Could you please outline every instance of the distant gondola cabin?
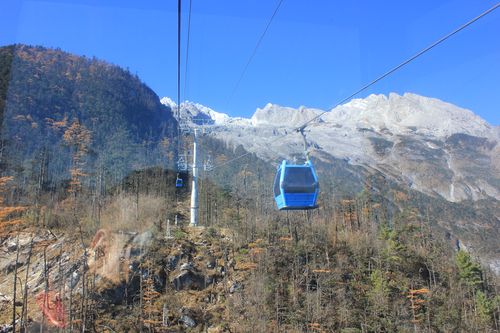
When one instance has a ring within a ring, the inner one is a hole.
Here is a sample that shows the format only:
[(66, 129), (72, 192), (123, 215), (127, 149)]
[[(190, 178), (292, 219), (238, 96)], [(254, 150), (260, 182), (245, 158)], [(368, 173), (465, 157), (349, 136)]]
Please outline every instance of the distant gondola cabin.
[(183, 186), (183, 179), (178, 176), (177, 177), (176, 181), (175, 185), (176, 183), (176, 188), (182, 188)]

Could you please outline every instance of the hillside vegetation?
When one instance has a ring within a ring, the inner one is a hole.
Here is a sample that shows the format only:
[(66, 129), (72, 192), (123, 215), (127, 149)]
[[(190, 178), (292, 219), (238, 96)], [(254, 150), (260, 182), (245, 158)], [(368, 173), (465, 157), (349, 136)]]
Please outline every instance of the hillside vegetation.
[(151, 165), (170, 165), (176, 152), (172, 143), (175, 139), (177, 124), (168, 108), (162, 105), (154, 92), (128, 71), (99, 60), (76, 56), (57, 50), (21, 45), (13, 45), (0, 48), (0, 111), (3, 121), (0, 129), (2, 149), (0, 157), (0, 172), (13, 176), (32, 203), (37, 199), (31, 197), (46, 187), (58, 191), (69, 178), (74, 186), (84, 181), (92, 186), (107, 190), (132, 170)]
[[(71, 331), (160, 332), (476, 332), (498, 332), (499, 302), (497, 281), (464, 251), (455, 251), (446, 243), (434, 237), (425, 220), (411, 209), (399, 212), (392, 222), (386, 221), (384, 208), (365, 192), (350, 200), (332, 202), (334, 215), (324, 216), (319, 213), (260, 214), (248, 202), (236, 200), (237, 196), (229, 190), (221, 190), (206, 180), (200, 185), (209, 191), (216, 210), (201, 218), (205, 225), (197, 228), (187, 227), (183, 216), (187, 215), (189, 204), (188, 193), (179, 191), (173, 204), (155, 184), (167, 183), (153, 171), (137, 173), (126, 180), (121, 193), (107, 198), (97, 231), (85, 223), (85, 210), (74, 209), (75, 223), (46, 229), (34, 223), (21, 207), (15, 214), (10, 207), (2, 207), (12, 216), (17, 214), (19, 222), (5, 226), (1, 245), (7, 255), (0, 261), (4, 275), (0, 282), (0, 292), (5, 299), (0, 310), (3, 323), (9, 323), (14, 307), (19, 326), (50, 328), (59, 325)], [(53, 322), (37, 300), (45, 298), (60, 307)], [(179, 225), (174, 225), (175, 213), (180, 216)], [(13, 281), (18, 281), (14, 299)], [(210, 212), (203, 204), (200, 211)]]
[[(498, 332), (500, 328), (500, 304), (498, 279), (453, 240), (445, 238), (432, 227), (439, 205), (375, 176), (354, 180), (348, 169), (336, 170), (322, 180), (320, 209), (312, 211), (277, 212), (272, 197), (272, 167), (251, 154), (210, 173), (201, 172), (199, 187), (200, 228), (189, 227), (190, 175), (180, 174), (187, 186), (175, 188), (177, 173), (173, 168), (178, 151), (188, 150), (191, 138), (178, 139), (170, 109), (159, 104), (158, 97), (135, 77), (121, 69), (97, 60), (77, 57), (55, 50), (19, 45), (0, 48), (2, 111), (3, 115), (0, 190), (0, 331), (35, 332), (361, 332)], [(218, 165), (244, 154), (245, 149), (203, 136), (200, 145)]]

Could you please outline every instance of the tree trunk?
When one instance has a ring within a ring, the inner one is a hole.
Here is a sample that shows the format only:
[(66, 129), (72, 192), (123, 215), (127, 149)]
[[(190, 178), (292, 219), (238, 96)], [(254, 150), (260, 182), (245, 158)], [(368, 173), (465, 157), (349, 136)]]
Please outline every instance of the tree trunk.
[(17, 278), (17, 273), (18, 269), (17, 269), (19, 261), (19, 254), (20, 250), (19, 245), (19, 233), (17, 236), (16, 245), (17, 251), (16, 255), (16, 259), (14, 273), (14, 279), (13, 294), (12, 315), (12, 322), (13, 332), (16, 332), (16, 308)]

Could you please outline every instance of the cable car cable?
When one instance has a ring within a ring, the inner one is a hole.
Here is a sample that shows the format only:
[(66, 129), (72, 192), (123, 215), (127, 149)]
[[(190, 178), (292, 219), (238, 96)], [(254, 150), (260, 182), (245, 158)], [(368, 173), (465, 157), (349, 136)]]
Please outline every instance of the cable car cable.
[(177, 45), (177, 110), (178, 122), (180, 119), (180, 92), (181, 70), (181, 4), (182, 0), (178, 0), (178, 15), (177, 38), (178, 36)]
[[(183, 136), (181, 124), (180, 104), (181, 84), (181, 32), (182, 4), (182, 0), (178, 0), (177, 23), (177, 126), (178, 131), (177, 146), (177, 152), (178, 156), (183, 146), (182, 137)], [(182, 172), (186, 171), (185, 162), (182, 156), (178, 158), (177, 165), (177, 170)], [(176, 187), (182, 187), (182, 180), (177, 176), (176, 183)]]
[[(451, 32), (444, 36), (403, 62), (386, 72), (369, 83), (365, 85), (336, 104), (332, 109), (338, 106), (352, 98), (388, 76), (392, 74), (406, 65), (429, 51), (446, 40), (469, 26), (483, 17), (489, 14), (499, 7), (500, 7), (500, 2), (495, 5)], [(312, 118), (301, 125), (295, 128), (295, 132), (299, 132), (312, 122), (318, 119), (330, 111), (325, 111)], [(253, 152), (248, 152), (219, 164), (214, 166), (212, 170), (225, 165), (249, 155)], [(282, 139), (288, 135), (288, 133), (268, 143), (269, 145)]]
[(284, 0), (279, 0), (279, 1), (272, 15), (267, 24), (265, 29), (258, 40), (258, 41), (251, 54), (251, 55), (246, 64), (229, 97), (228, 102), (233, 98), (250, 64), (255, 56), (257, 51), (267, 32), (283, 1)]
[[(332, 109), (344, 103), (373, 85), (396, 71), (432, 49), (454, 35), (499, 7), (500, 3), (498, 3), (492, 7), (469, 21), (436, 41), (427, 47), (423, 49), (408, 59), (396, 66), (362, 87), (350, 95), (340, 101), (333, 106)], [(324, 111), (324, 112), (314, 117), (306, 122), (300, 126), (296, 128), (297, 132), (301, 128), (306, 126), (310, 123), (324, 115), (329, 111)]]
[(184, 98), (182, 99), (186, 100), (186, 94), (187, 78), (189, 58), (190, 37), (191, 16), (192, 4), (192, 0), (189, 0), (188, 28), (187, 35), (187, 46), (185, 62), (184, 83), (183, 93)]
[[(178, 0), (177, 7), (177, 69), (177, 132), (178, 136), (177, 141), (177, 155), (179, 155), (180, 149), (182, 145), (182, 137), (180, 119), (180, 96), (181, 60), (181, 15), (182, 13), (181, 8), (181, 4), (182, 0)], [(175, 188), (180, 188), (183, 186), (183, 182), (178, 173), (177, 174), (175, 184)], [(177, 171), (180, 171), (180, 158), (178, 158), (177, 165)], [(177, 191), (176, 193), (176, 202), (177, 200)]]
[[(232, 99), (238, 88), (250, 64), (255, 56), (258, 49), (268, 30), (274, 18), (278, 12), (282, 4), (283, 0), (279, 0), (275, 9), (266, 26), (251, 54), (251, 55), (246, 64), (230, 95), (228, 102)], [(251, 154), (251, 151), (237, 157), (213, 166), (211, 170), (227, 164)]]
[(180, 75), (181, 69), (181, 4), (182, 0), (178, 0), (177, 9), (177, 67), (177, 113), (177, 127), (179, 136), (177, 140), (178, 146), (178, 154), (182, 144), (181, 140), (182, 140), (181, 130), (180, 115), (180, 87), (181, 73)]

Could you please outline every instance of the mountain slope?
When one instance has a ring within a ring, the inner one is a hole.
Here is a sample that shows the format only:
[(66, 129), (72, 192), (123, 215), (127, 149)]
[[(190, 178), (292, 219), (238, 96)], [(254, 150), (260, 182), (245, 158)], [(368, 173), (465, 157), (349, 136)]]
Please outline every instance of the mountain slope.
[[(2, 173), (37, 184), (41, 183), (53, 187), (70, 178), (70, 168), (77, 170), (76, 163), (80, 173), (102, 177), (103, 182), (107, 184), (121, 178), (133, 168), (142, 165), (167, 163), (158, 148), (159, 141), (166, 137), (171, 141), (175, 138), (177, 125), (169, 109), (160, 103), (158, 96), (135, 76), (118, 67), (102, 61), (77, 56), (57, 50), (23, 45), (13, 45), (0, 48), (0, 63), (2, 67), (0, 82), (0, 109), (3, 119), (0, 131), (3, 149), (0, 163)], [(76, 149), (83, 153), (78, 158)]]
[[(456, 202), (469, 199), (476, 200), (490, 197), (500, 200), (500, 151), (498, 130), (468, 110), (462, 109), (439, 100), (411, 94), (402, 95), (390, 94), (388, 98), (383, 95), (372, 95), (364, 99), (357, 99), (331, 110), (306, 128), (307, 139), (312, 147), (311, 152), (319, 158), (325, 154), (348, 161), (352, 164), (374, 168), (394, 178), (403, 179), (413, 188), (427, 194), (440, 196), (449, 201)], [(214, 135), (226, 141), (239, 145), (265, 159), (275, 161), (280, 158), (289, 158), (301, 153), (302, 145), (300, 135), (292, 132), (295, 128), (324, 111), (302, 107), (296, 109), (268, 104), (263, 108), (257, 110), (251, 119), (228, 119), (224, 122), (207, 122), (216, 126)], [(209, 113), (205, 113), (203, 107), (191, 112), (194, 104), (190, 103), (190, 114), (181, 112), (188, 118), (191, 114), (212, 119)]]
[[(480, 252), (487, 263), (496, 271), (500, 273), (500, 249), (498, 245), (500, 220), (500, 149), (498, 128), (490, 125), (472, 112), (435, 99), (411, 94), (399, 95), (391, 93), (388, 97), (381, 95), (372, 95), (364, 99), (357, 99), (329, 111), (318, 120), (308, 125), (305, 132), (310, 146), (310, 152), (321, 178), (323, 197), (333, 195), (337, 197), (355, 195), (369, 182), (383, 198), (393, 203), (394, 209), (404, 210), (405, 206), (417, 207), (421, 215), (427, 217), (440, 233), (456, 238), (460, 243), (476, 253)], [(211, 135), (235, 147), (240, 146), (261, 158), (276, 165), (282, 158), (303, 160), (303, 145), (301, 135), (295, 132), (295, 128), (324, 111), (302, 107), (296, 109), (269, 104), (257, 110), (251, 119), (227, 119), (224, 123), (208, 122)], [(181, 114), (187, 122), (191, 121), (190, 114), (211, 118), (200, 108), (193, 112), (191, 103), (189, 113), (185, 112), (181, 103)], [(398, 203), (399, 191), (409, 198), (403, 203)]]

